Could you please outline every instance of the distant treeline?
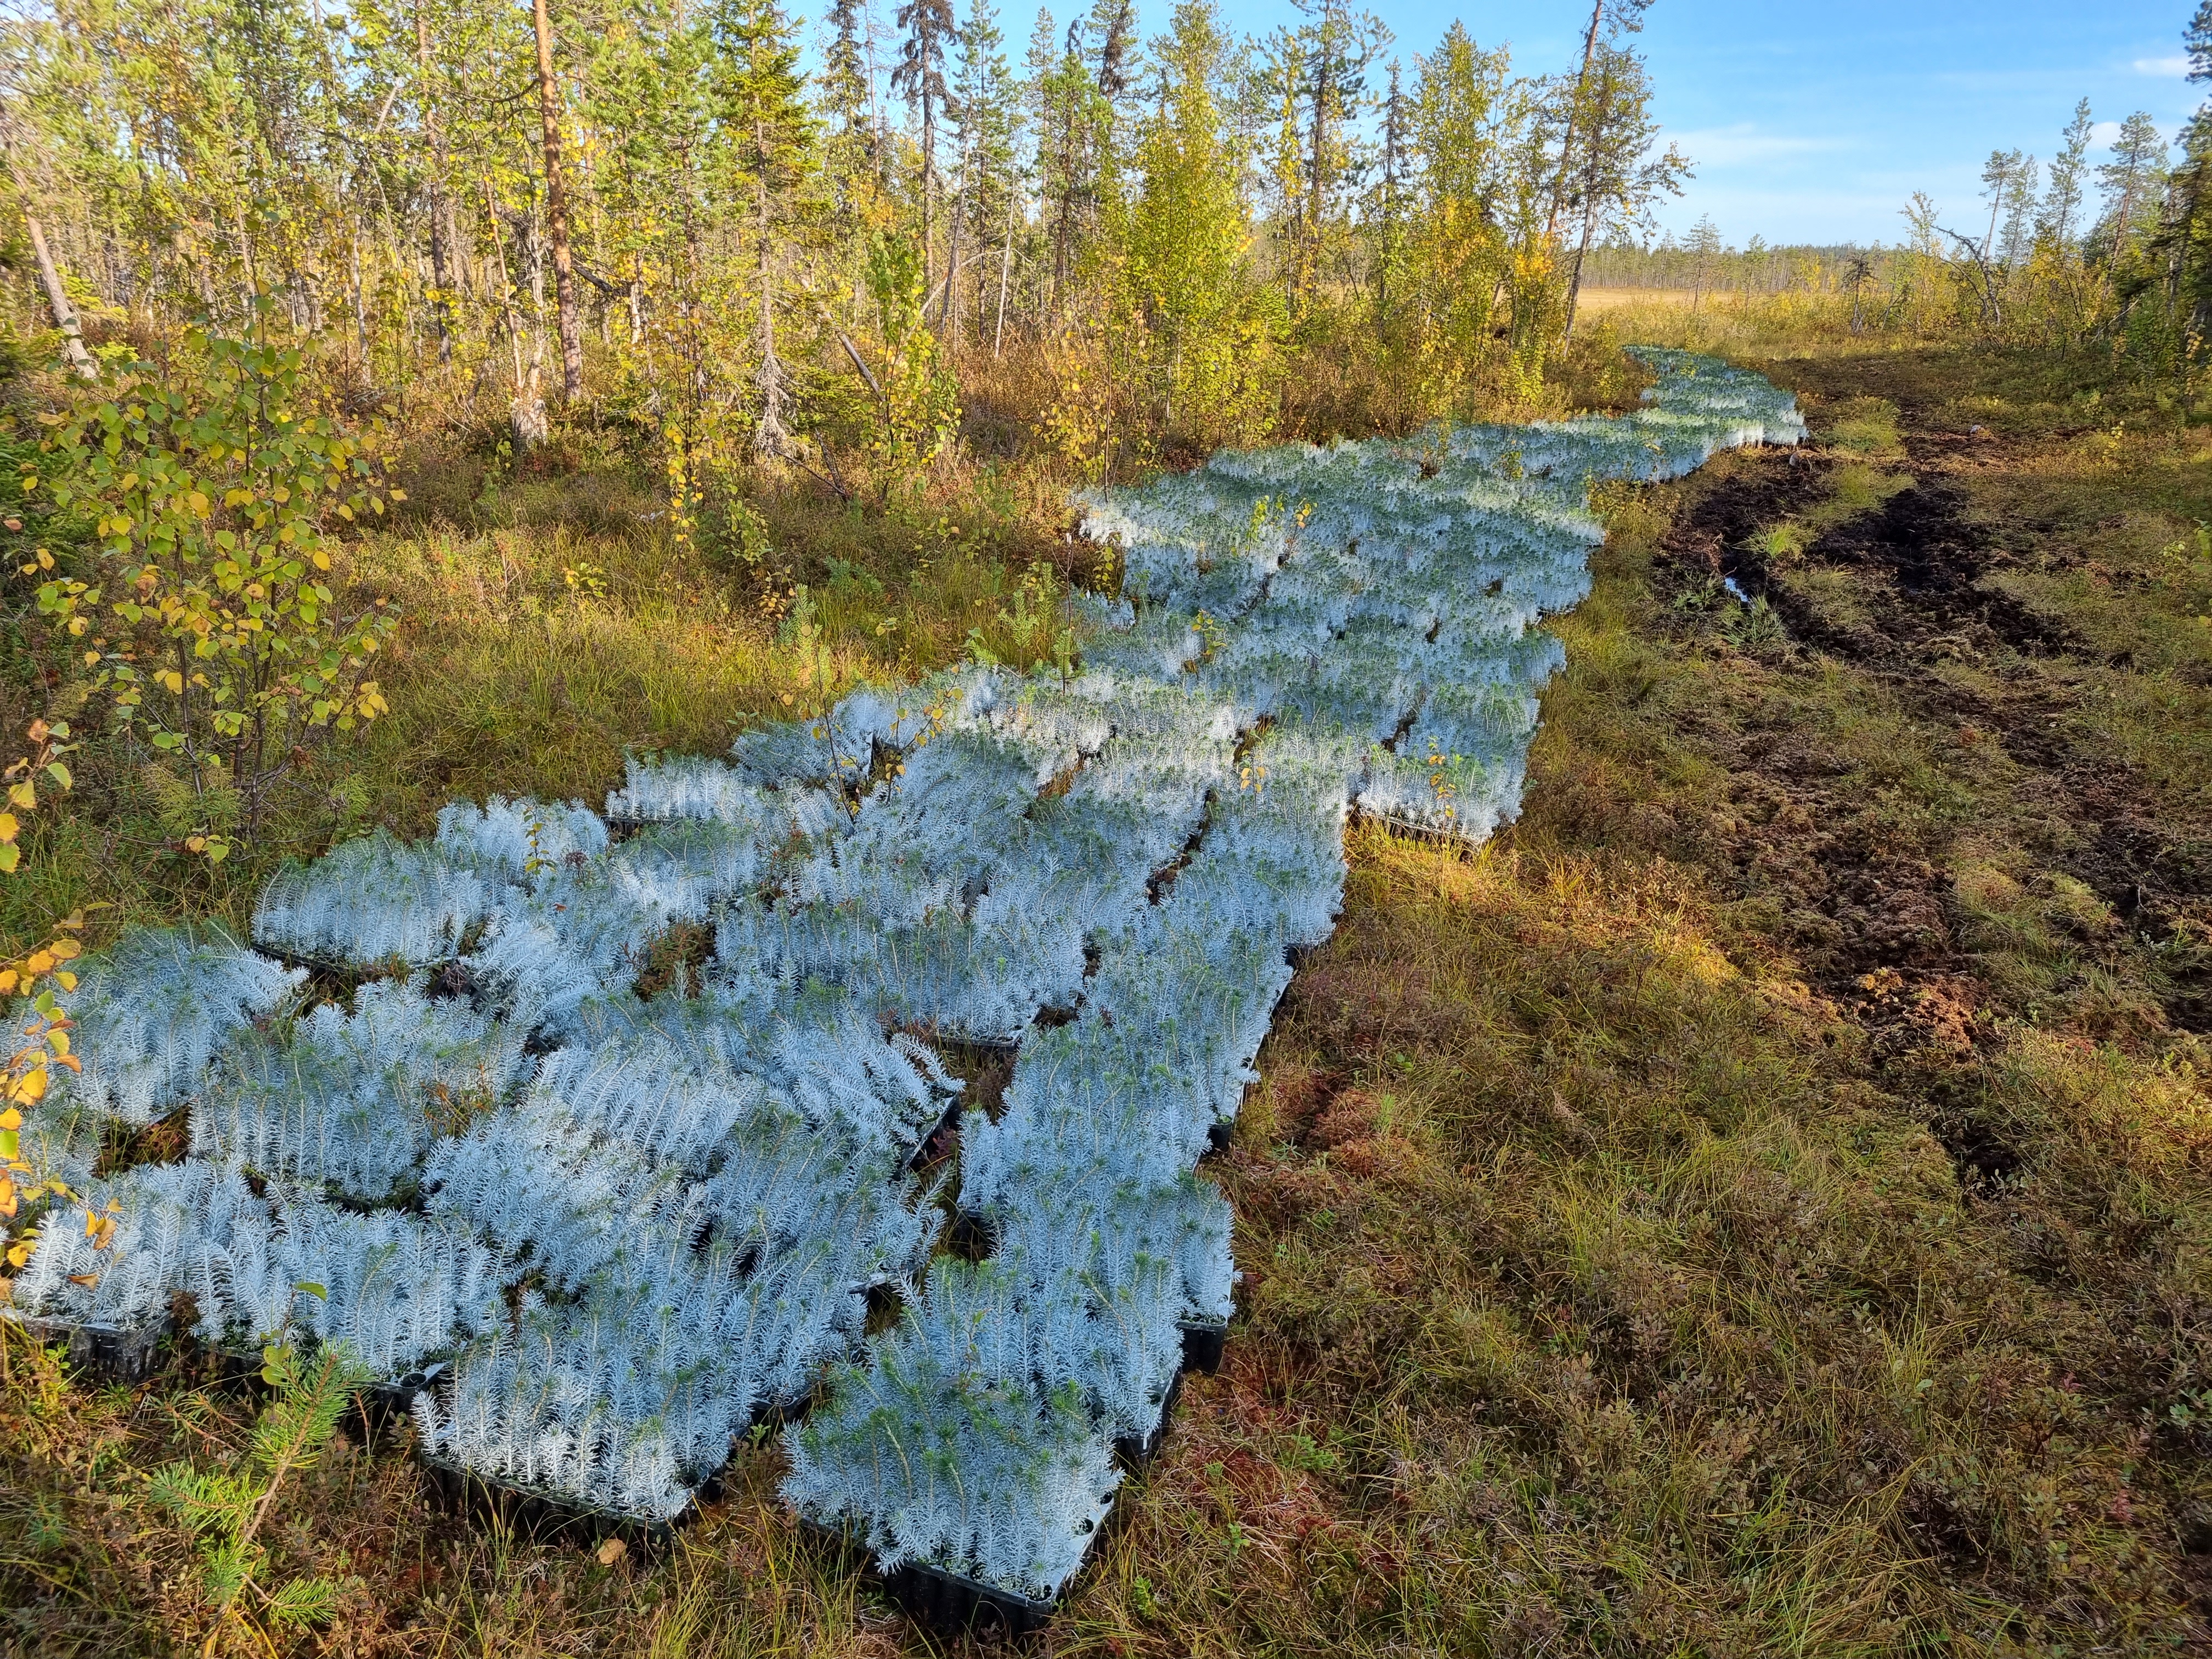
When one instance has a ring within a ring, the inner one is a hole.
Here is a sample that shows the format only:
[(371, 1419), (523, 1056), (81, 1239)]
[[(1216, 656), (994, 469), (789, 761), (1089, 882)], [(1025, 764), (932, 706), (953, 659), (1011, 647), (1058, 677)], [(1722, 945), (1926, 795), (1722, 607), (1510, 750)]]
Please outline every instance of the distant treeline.
[(88, 378), (98, 355), (152, 349), (198, 318), (220, 331), (296, 340), (355, 403), (510, 422), (518, 447), (538, 443), (565, 404), (679, 436), (684, 469), (798, 465), (833, 478), (870, 468), (902, 475), (949, 451), (965, 407), (1020, 405), (1086, 471), (1309, 424), (1368, 428), (1549, 398), (1571, 329), (1580, 255), (1678, 188), (1688, 162), (1656, 138), (1650, 74), (1634, 43), (1649, 0), (1583, 0), (1570, 60), (1531, 74), (1455, 23), (1428, 51), (1394, 54), (1390, 31), (1350, 0), (1310, 0), (1292, 26), (1234, 37), (1210, 0), (1182, 0), (1143, 32), (1133, 0), (1085, 0), (1010, 41), (997, 0), (830, 0), (811, 27), (771, 0), (49, 0), (0, 15), (0, 125), (8, 165), (0, 204), (0, 287), (19, 332), (48, 325)]
[(1585, 261), (1583, 284), (1591, 289), (1633, 289), (1774, 294), (1794, 289), (1827, 292), (1849, 285), (1860, 266), (1874, 267), (1887, 257), (1888, 249), (1848, 245), (1768, 245), (1756, 235), (1741, 249), (1723, 245), (1716, 234), (1709, 239), (1679, 241), (1667, 235), (1647, 246), (1616, 241), (1594, 247)]
[[(1759, 310), (1777, 329), (1972, 339), (2042, 348), (2098, 343), (2148, 374), (2200, 376), (2212, 336), (2212, 104), (2202, 108), (2171, 144), (2147, 112), (2129, 116), (2107, 147), (2096, 148), (2092, 106), (2082, 99), (2047, 162), (2021, 149), (1992, 151), (1984, 166), (1978, 199), (1943, 204), (1918, 191), (1901, 210), (1905, 234), (1892, 246), (1729, 246), (1708, 216), (1683, 236), (1641, 240), (1617, 233), (1591, 249), (1583, 264), (1584, 286), (1723, 295), (1735, 310)], [(2204, 0), (2185, 34), (2194, 81), (2212, 81), (2212, 0)]]

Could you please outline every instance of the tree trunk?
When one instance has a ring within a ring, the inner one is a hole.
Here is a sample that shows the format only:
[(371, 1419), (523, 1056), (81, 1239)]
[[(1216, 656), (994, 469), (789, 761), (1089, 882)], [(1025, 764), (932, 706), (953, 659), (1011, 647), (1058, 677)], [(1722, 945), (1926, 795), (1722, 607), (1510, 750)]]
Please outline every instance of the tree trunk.
[(487, 175), (483, 182), (492, 248), (497, 261), (501, 313), (510, 343), (514, 390), (510, 410), (510, 426), (518, 454), (526, 451), (545, 436), (546, 419), (542, 399), (538, 395), (534, 367), (526, 385), (520, 330), (514, 302), (514, 288), (505, 258), (504, 240), (490, 179)]
[(1072, 179), (1063, 185), (1056, 218), (1054, 235), (1054, 266), (1049, 307), (1053, 318), (1057, 319), (1061, 305), (1063, 290), (1067, 278), (1069, 262), (1070, 222), (1073, 209), (1073, 185)]
[(952, 205), (945, 295), (940, 311), (940, 327), (945, 331), (949, 346), (957, 354), (959, 338), (958, 279), (960, 259), (960, 239), (966, 196), (966, 157), (963, 155), (963, 183)]
[(259, 291), (244, 201), (242, 196), (237, 204), (236, 229), (246, 288), (245, 321), (248, 327), (256, 326), (257, 305)]
[(1593, 111), (1591, 126), (1585, 141), (1590, 151), (1583, 181), (1582, 223), (1572, 265), (1566, 299), (1563, 339), (1572, 340), (1583, 266), (1600, 216), (1599, 183), (1600, 149), (1609, 118), (1607, 109)]
[(921, 246), (923, 291), (928, 293), (933, 261), (933, 247), (935, 135), (934, 112), (931, 91), (925, 79), (921, 94), (922, 143), (921, 190)]
[(1330, 46), (1329, 13), (1325, 8), (1317, 43), (1311, 94), (1312, 110), (1306, 210), (1296, 274), (1299, 309), (1317, 286), (1317, 264), (1322, 237), (1325, 131), (1328, 107), (1333, 91), (1329, 62)]
[(1562, 139), (1559, 167), (1553, 186), (1546, 233), (1547, 239), (1556, 236), (1559, 219), (1565, 204), (1565, 188), (1572, 167), (1576, 125), (1595, 58), (1595, 39), (1602, 19), (1605, 0), (1594, 0), (1593, 9), (1586, 34), (1584, 52)]
[(429, 161), (426, 182), (434, 311), (438, 330), (438, 355), (441, 366), (450, 364), (452, 356), (451, 290), (449, 270), (448, 221), (443, 198), (445, 157), (437, 127), (435, 107), (431, 91), (432, 55), (427, 12), (417, 0), (416, 17), (423, 134)]
[(367, 338), (366, 293), (361, 252), (361, 230), (356, 222), (350, 240), (351, 296), (355, 337), (355, 354), (364, 383), (373, 380), (373, 366), (370, 362)]
[[(785, 376), (776, 352), (774, 311), (774, 276), (769, 187), (764, 158), (756, 180), (757, 218), (760, 338), (761, 361), (757, 380), (762, 399), (761, 412), (754, 437), (754, 449), (761, 455), (780, 459), (786, 453), (788, 440), (782, 416)], [(757, 124), (756, 153), (766, 158), (765, 135)]]
[(25, 222), (52, 313), (63, 337), (64, 349), (73, 372), (87, 380), (97, 379), (97, 365), (82, 342), (79, 320), (59, 275), (38, 217), (27, 210), (28, 198), (18, 180), (18, 191), (25, 204)]
[(1593, 236), (1596, 215), (1595, 200), (1586, 198), (1583, 225), (1571, 270), (1565, 310), (1564, 339), (1572, 340), (1584, 261)]
[(1001, 276), (999, 290), (993, 355), (994, 362), (1000, 357), (1002, 341), (1011, 266), (1011, 255), (1015, 219), (1013, 192), (1010, 188), (1006, 230), (1002, 258)]
[(552, 61), (552, 39), (547, 0), (533, 0), (542, 138), (547, 180), (547, 228), (555, 264), (556, 307), (562, 353), (563, 398), (572, 404), (583, 396), (582, 351), (561, 160), (560, 129)]

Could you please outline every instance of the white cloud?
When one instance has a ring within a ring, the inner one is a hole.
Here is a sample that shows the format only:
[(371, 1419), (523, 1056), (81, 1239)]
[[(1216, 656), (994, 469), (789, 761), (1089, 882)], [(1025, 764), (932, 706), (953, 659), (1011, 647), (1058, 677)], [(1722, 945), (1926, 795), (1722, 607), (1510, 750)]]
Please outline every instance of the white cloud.
[(1724, 166), (1775, 160), (1784, 157), (1846, 148), (1844, 140), (1762, 131), (1755, 124), (1746, 122), (1722, 127), (1663, 135), (1695, 163)]
[(2151, 58), (2140, 58), (2133, 61), (2132, 68), (2139, 74), (2163, 78), (2185, 78), (2189, 72), (2191, 63), (2187, 56), (2178, 55)]
[(2108, 147), (2117, 141), (2122, 131), (2122, 125), (2116, 121), (2108, 120), (2094, 123), (2090, 135), (2093, 144)]

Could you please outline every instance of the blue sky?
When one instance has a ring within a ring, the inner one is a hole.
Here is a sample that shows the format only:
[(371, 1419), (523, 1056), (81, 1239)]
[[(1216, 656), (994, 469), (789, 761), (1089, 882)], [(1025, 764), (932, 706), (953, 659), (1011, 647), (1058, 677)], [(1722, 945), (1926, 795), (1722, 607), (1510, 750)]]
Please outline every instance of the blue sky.
[[(2211, 88), (2185, 82), (2179, 38), (2192, 0), (1861, 0), (1848, 8), (1802, 3), (1797, 0), (1655, 0), (1644, 35), (1664, 129), (1698, 164), (1698, 176), (1661, 216), (1678, 231), (1708, 213), (1732, 243), (1898, 240), (1900, 209), (1915, 189), (1929, 191), (1950, 224), (1974, 222), (1980, 167), (1992, 148), (2021, 148), (2047, 159), (2079, 98), (2087, 95), (2100, 124), (2148, 109), (2171, 135)], [(1398, 37), (1395, 50), (1406, 58), (1431, 48), (1455, 15), (1484, 46), (1506, 41), (1522, 72), (1552, 71), (1574, 61), (1589, 3), (1515, 0), (1468, 8), (1440, 0), (1366, 0)], [(1285, 0), (1222, 0), (1231, 27), (1255, 33), (1297, 17)], [(1148, 26), (1164, 22), (1167, 0), (1143, 6)]]

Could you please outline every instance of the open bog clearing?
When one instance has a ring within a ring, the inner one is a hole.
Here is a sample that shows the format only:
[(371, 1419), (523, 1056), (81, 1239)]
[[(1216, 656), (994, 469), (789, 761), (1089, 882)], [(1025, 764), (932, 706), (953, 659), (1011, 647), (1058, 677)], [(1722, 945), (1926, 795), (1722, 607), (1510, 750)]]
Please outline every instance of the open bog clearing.
[(2212, 1650), (2212, 0), (2158, 40), (2106, 7), (1923, 9), (1903, 46), (1882, 19), (1590, 0), (1514, 42), (1490, 19), (1109, 0), (1015, 19), (996, 0), (600, 4), (599, 0), (37, 0), (0, 18), (0, 988), (15, 1038), (0, 1067), (0, 1659), (819, 1659), (1021, 1653), (1087, 1659), (2030, 1659)]
[[(452, 804), (416, 842), (368, 833), (240, 896), (232, 934), (127, 935), (85, 979), (84, 1066), (30, 1122), (122, 1217), (106, 1250), (63, 1233), (13, 1297), (56, 1346), (9, 1336), (1, 1569), (21, 1652), (159, 1651), (203, 1626), (192, 1535), (146, 1495), (155, 1471), (228, 1467), (264, 1422), (250, 1344), (277, 1322), (360, 1355), (368, 1407), (284, 1490), (266, 1571), (329, 1583), (333, 1652), (872, 1653), (937, 1650), (927, 1618), (1039, 1621), (1053, 1652), (2022, 1650), (2194, 1642), (2205, 1548), (2204, 1032), (2211, 976), (2205, 455), (2197, 431), (2088, 428), (2031, 362), (1924, 353), (1780, 360), (1762, 383), (1662, 358), (1657, 416), (1350, 450), (1273, 452), (1092, 501), (1126, 546), (1121, 600), (1091, 599), (1079, 657), (1027, 675), (985, 666), (841, 698), (814, 720), (751, 726), (732, 753), (641, 761), (581, 807), (457, 729), (437, 763), (507, 791)], [(502, 580), (516, 551), (491, 539), (442, 544), (457, 589)], [(1718, 442), (1789, 435), (1794, 392), (1811, 441), (1733, 451), (1668, 484)], [(579, 667), (568, 707), (611, 722)]]
[[(1220, 454), (1200, 471), (1088, 498), (1085, 533), (1120, 550), (1122, 593), (1085, 596), (1082, 658), (1023, 675), (985, 665), (851, 694), (811, 719), (749, 731), (729, 756), (635, 761), (602, 811), (520, 798), (451, 804), (424, 842), (368, 833), (269, 882), (244, 941), (213, 928), (133, 932), (82, 965), (75, 1021), (86, 1060), (29, 1113), (22, 1139), (112, 1225), (48, 1237), (15, 1283), (9, 1318), (137, 1380), (173, 1323), (205, 1351), (252, 1357), (295, 1330), (357, 1367), (354, 1386), (398, 1411), (438, 1489), (493, 1525), (658, 1541), (775, 1454), (789, 1510), (823, 1536), (851, 1540), (917, 1611), (1039, 1624), (1091, 1555), (1125, 1474), (1153, 1455), (1187, 1370), (1217, 1369), (1235, 1305), (1231, 1212), (1200, 1163), (1229, 1145), (1293, 959), (1328, 942), (1343, 896), (1347, 816), (1471, 848), (1517, 814), (1540, 693), (1561, 651), (1536, 623), (1582, 599), (1604, 492), (1691, 472), (1718, 451), (1803, 434), (1789, 394), (1715, 359), (1653, 351), (1647, 406), (1629, 416)], [(184, 1154), (108, 1173), (103, 1149), (166, 1121), (182, 1126)], [(956, 1066), (1012, 1064), (997, 1102), (968, 1101)], [(638, 983), (675, 929), (694, 946), (657, 995)]]
[(1691, 307), (1711, 297), (1717, 303), (1719, 296), (1702, 296), (1693, 289), (1587, 286), (1578, 292), (1578, 309), (1594, 316), (1645, 307)]

